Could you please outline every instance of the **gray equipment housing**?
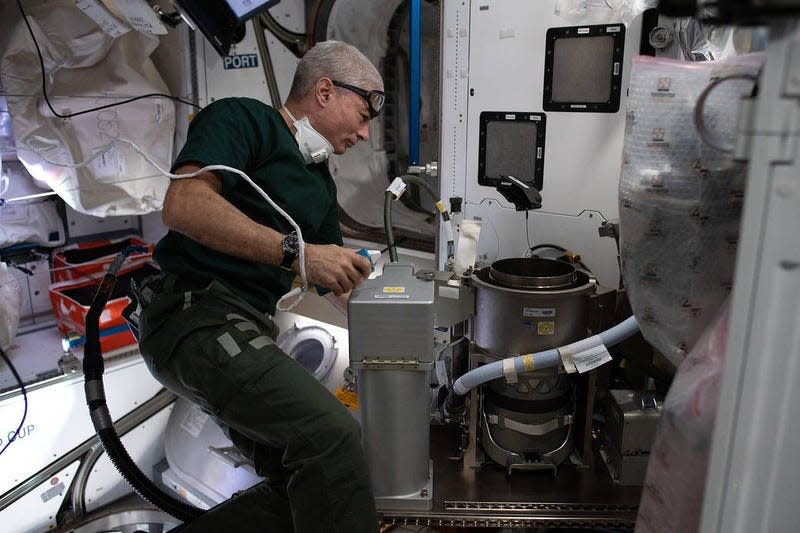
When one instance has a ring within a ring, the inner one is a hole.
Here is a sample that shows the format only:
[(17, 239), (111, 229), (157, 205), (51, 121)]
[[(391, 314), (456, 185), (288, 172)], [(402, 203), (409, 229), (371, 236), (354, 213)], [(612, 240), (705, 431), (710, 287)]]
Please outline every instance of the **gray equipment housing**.
[(431, 281), (419, 279), (414, 276), (413, 265), (392, 263), (384, 266), (382, 276), (367, 281), (353, 291), (348, 304), (348, 314), (351, 363), (376, 362), (376, 358), (396, 363), (412, 359), (420, 363), (431, 363), (433, 359), (434, 285)]
[(378, 509), (430, 510), (432, 506), (432, 468), (430, 458), (430, 385), (434, 354), (434, 282), (415, 278), (413, 265), (385, 264), (382, 276), (365, 282), (352, 293), (348, 305), (349, 339), (351, 368), (356, 369), (363, 444), (370, 469)]

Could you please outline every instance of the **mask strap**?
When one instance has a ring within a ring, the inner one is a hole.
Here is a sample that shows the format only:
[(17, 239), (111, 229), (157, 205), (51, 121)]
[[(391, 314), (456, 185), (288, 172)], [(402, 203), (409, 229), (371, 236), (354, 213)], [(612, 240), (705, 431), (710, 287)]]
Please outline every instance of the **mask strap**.
[(284, 111), (285, 111), (292, 121), (293, 123), (296, 122), (297, 122), (297, 120), (289, 110), (288, 107), (284, 106), (283, 107)]

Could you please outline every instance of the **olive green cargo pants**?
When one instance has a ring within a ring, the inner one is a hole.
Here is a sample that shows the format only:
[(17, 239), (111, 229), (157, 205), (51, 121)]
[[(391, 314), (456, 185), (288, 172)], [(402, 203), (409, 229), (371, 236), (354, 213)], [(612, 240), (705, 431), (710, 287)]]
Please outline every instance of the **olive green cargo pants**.
[(204, 290), (184, 291), (176, 278), (168, 276), (152, 301), (144, 307), (140, 321), (140, 349), (151, 372), (165, 387), (197, 404), (216, 418), (236, 446), (255, 463), (257, 472), (268, 480), (215, 507), (187, 527), (185, 531), (293, 531), (297, 533), (375, 533), (379, 528), (367, 466), (360, 441), (360, 427), (350, 414), (310, 373), (274, 345), (277, 329), (273, 322), (216, 281)]

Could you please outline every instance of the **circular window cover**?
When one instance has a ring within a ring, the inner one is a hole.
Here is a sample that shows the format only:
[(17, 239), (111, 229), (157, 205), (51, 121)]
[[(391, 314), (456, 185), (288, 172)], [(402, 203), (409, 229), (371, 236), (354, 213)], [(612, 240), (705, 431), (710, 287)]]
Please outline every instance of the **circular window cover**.
[(338, 353), (335, 338), (324, 328), (317, 326), (310, 326), (299, 328), (295, 325), (277, 337), (277, 345), (288, 355), (294, 359), (310, 372), (321, 382), (325, 380), (335, 364)]

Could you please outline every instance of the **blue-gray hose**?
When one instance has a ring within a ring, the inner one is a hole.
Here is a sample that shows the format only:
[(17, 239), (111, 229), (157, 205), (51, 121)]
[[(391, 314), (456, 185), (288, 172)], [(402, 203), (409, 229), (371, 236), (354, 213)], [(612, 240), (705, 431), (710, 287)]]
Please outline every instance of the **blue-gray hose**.
[[(504, 363), (502, 359), (479, 367), (461, 376), (453, 385), (452, 392), (458, 395), (464, 395), (471, 389), (488, 381), (502, 377), (504, 373)], [(516, 372), (520, 373), (536, 369), (542, 369), (557, 366), (561, 363), (561, 356), (557, 347), (540, 352), (513, 357), (513, 362)], [(640, 330), (634, 315), (622, 322), (597, 335), (605, 346), (612, 346), (630, 337)], [(585, 341), (579, 341), (566, 346), (580, 346)]]

